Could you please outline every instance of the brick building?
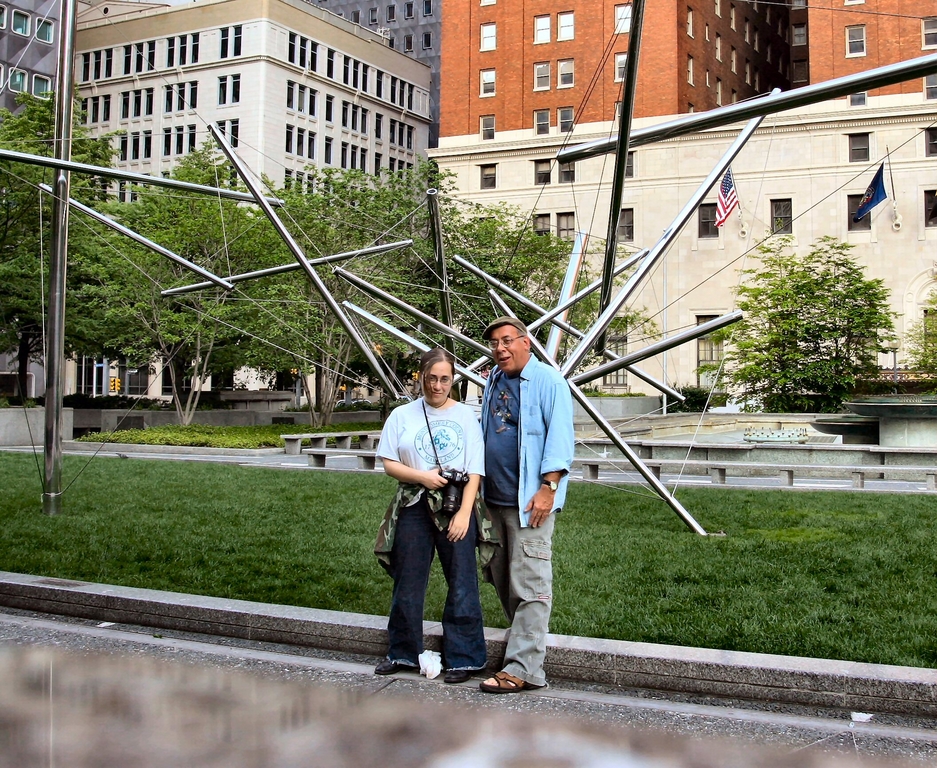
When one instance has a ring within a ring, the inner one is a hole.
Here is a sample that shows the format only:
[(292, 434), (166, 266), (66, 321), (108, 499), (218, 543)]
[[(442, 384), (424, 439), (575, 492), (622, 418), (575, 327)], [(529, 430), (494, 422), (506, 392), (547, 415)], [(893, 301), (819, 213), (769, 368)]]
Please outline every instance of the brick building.
[[(480, 134), (488, 140), (498, 131), (533, 129), (536, 136), (569, 131), (574, 123), (595, 123), (615, 117), (626, 64), (632, 5), (616, 0), (521, 0), (508, 3), (495, 0), (448, 0), (442, 25), (441, 102), (441, 137)], [(643, 29), (638, 86), (634, 115), (638, 117), (706, 110), (789, 85), (788, 8), (780, 5), (724, 0), (658, 0), (647, 5)]]
[[(937, 49), (937, 0), (809, 0), (791, 0), (790, 22), (791, 28), (792, 83), (795, 87), (827, 80), (914, 58)], [(932, 91), (932, 98), (937, 97), (937, 75), (932, 75), (923, 83), (919, 80), (909, 81), (876, 91), (869, 95), (899, 94), (920, 94), (923, 87)], [(866, 94), (858, 94), (851, 99), (856, 107), (865, 103)]]

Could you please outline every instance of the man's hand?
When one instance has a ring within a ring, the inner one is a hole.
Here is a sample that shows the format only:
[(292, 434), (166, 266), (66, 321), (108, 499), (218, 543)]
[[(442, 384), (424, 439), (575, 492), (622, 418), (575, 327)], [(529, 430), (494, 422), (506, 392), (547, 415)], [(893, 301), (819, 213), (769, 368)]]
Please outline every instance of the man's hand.
[(535, 493), (525, 510), (529, 512), (529, 523), (531, 527), (536, 528), (541, 526), (546, 520), (549, 515), (553, 512), (555, 492), (551, 490), (549, 486), (544, 485)]

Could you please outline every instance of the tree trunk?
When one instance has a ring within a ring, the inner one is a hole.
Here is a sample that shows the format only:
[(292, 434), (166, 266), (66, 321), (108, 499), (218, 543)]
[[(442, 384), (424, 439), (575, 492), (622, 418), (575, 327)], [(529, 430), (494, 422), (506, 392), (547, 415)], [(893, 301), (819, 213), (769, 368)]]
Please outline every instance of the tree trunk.
[(28, 397), (28, 367), (32, 352), (32, 346), (37, 337), (35, 330), (31, 328), (24, 328), (19, 338), (19, 344), (17, 350), (17, 381), (19, 396), (24, 402)]

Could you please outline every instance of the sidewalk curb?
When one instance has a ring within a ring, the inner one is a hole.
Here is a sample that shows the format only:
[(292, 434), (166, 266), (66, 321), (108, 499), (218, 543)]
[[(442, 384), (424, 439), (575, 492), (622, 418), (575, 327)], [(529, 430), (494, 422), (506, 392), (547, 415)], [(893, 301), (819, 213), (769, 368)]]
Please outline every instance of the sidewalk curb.
[[(640, 643), (549, 634), (546, 669), (548, 677), (627, 688), (639, 688), (875, 712), (929, 716), (937, 715), (937, 670), (853, 662)], [(385, 617), (98, 584), (0, 571), (0, 605), (26, 610), (144, 626), (306, 646), (381, 657), (386, 651)], [(506, 631), (486, 628), (489, 660), (503, 658)], [(437, 623), (424, 622), (425, 647), (438, 650), (442, 627)]]

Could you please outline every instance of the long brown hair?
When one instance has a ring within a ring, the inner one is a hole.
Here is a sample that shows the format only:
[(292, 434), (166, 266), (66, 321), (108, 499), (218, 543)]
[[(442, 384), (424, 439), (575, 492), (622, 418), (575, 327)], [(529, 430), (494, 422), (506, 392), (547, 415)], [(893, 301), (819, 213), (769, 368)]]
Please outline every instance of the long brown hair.
[(448, 363), (452, 371), (452, 376), (455, 377), (455, 360), (452, 354), (442, 348), (437, 347), (424, 352), (420, 359), (420, 365), (419, 369), (421, 393), (425, 396), (425, 377), (429, 370), (436, 364), (440, 362)]

